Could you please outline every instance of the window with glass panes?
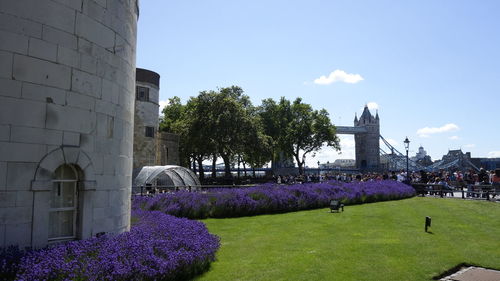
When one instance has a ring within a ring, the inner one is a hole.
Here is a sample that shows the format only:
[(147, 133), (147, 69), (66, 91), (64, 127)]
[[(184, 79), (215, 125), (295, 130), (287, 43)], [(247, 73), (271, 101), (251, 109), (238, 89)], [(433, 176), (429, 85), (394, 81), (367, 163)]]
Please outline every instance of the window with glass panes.
[(154, 131), (155, 133), (154, 127), (146, 126), (145, 129), (145, 136), (148, 137), (154, 137)]
[(149, 88), (140, 86), (136, 86), (136, 99), (140, 101), (149, 101)]
[(50, 196), (49, 211), (49, 242), (52, 241), (71, 240), (76, 239), (78, 191), (77, 188), (77, 174), (74, 168), (69, 165), (62, 165), (55, 172), (55, 178)]

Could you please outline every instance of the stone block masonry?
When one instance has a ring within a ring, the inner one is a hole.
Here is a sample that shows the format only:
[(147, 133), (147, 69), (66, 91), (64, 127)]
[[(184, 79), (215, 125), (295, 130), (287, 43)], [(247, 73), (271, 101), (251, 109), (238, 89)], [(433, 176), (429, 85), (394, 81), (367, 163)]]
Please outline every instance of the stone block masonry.
[(130, 197), (132, 171), (135, 77), (136, 28), (138, 13), (136, 0), (0, 0), (0, 247), (15, 244), (21, 246), (43, 247), (49, 243), (49, 229), (59, 221), (49, 219), (51, 210), (48, 203), (57, 192), (51, 192), (57, 187), (55, 170), (66, 164), (75, 175), (75, 187), (78, 191), (75, 221), (74, 239), (84, 239), (103, 231), (115, 233), (129, 229), (130, 200), (123, 200)]

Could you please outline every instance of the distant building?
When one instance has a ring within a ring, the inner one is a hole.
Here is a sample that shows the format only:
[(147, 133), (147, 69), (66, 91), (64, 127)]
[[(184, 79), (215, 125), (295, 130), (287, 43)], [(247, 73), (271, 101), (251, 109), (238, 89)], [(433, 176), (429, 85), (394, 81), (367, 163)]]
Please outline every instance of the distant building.
[(179, 165), (179, 136), (175, 134), (163, 132), (159, 132), (159, 97), (160, 75), (157, 73), (146, 69), (136, 68), (136, 86), (134, 114), (134, 145), (133, 164), (134, 174), (144, 166), (165, 165)]
[(443, 169), (446, 170), (466, 170), (471, 169), (476, 170), (480, 169), (471, 161), (471, 152), (464, 153), (459, 149), (457, 150), (449, 150), (447, 154), (443, 155), (442, 159), (434, 162), (430, 167), (433, 170)]
[(136, 169), (146, 166), (151, 166), (156, 165), (156, 147), (159, 124), (159, 92), (160, 74), (146, 69), (136, 68), (136, 89), (135, 96), (134, 119), (134, 141), (133, 168)]
[(427, 153), (421, 145), (419, 148), (419, 151), (417, 152), (415, 157), (411, 157), (413, 158), (411, 159), (416, 161), (424, 159), (427, 155)]
[(171, 133), (163, 132), (158, 132), (156, 139), (156, 165), (180, 165), (179, 152), (179, 148), (180, 142), (179, 135)]
[(459, 150), (449, 150), (447, 154), (445, 155), (443, 155), (442, 160), (444, 163), (448, 163), (456, 160), (460, 160), (460, 162), (469, 161), (470, 161), (471, 157), (471, 153), (469, 152), (463, 153), (461, 149), (457, 149)]
[(418, 151), (415, 156), (410, 158), (413, 161), (423, 166), (427, 166), (432, 165), (433, 162), (432, 161), (431, 157), (430, 157), (422, 146), (420, 146)]
[(337, 159), (332, 163), (328, 162), (323, 164), (320, 164), (320, 168), (322, 169), (326, 169), (345, 168), (354, 168), (356, 165), (356, 160), (354, 159)]
[(500, 158), (471, 158), (471, 162), (477, 167), (483, 168), (487, 170), (492, 170), (499, 169), (500, 167)]

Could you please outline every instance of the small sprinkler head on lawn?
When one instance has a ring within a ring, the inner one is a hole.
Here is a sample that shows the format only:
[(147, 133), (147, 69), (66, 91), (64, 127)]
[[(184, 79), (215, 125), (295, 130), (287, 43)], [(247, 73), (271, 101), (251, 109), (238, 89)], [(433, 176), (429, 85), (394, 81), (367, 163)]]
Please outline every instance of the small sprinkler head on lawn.
[(425, 224), (425, 232), (428, 232), (428, 228), (431, 227), (431, 217), (427, 216), (426, 215)]

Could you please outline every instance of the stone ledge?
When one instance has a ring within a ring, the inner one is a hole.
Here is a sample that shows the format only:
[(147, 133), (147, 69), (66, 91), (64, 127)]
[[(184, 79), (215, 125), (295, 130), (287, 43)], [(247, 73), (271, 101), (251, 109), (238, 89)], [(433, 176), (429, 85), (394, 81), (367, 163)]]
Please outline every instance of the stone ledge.
[(50, 180), (33, 180), (31, 184), (31, 190), (34, 191), (51, 191), (52, 187), (52, 181)]

